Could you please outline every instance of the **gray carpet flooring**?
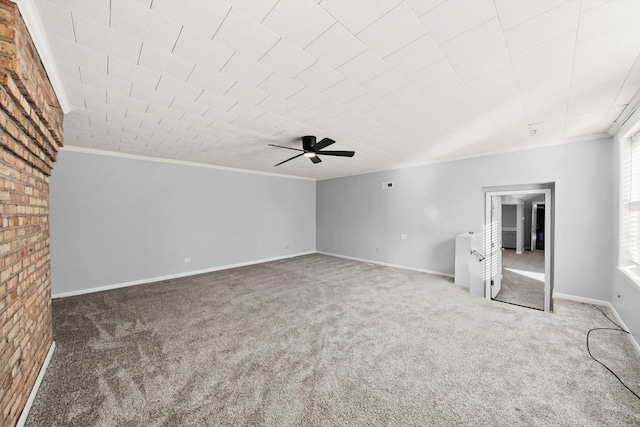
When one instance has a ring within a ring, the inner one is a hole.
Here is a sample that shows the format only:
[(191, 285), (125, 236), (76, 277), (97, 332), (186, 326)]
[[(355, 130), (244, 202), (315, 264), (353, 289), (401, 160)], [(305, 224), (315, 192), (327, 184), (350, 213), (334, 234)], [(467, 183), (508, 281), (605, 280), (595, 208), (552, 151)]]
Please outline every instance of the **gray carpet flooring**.
[[(495, 298), (496, 300), (524, 306), (541, 310), (544, 310), (544, 278), (545, 266), (544, 251), (540, 250), (532, 252), (527, 250), (520, 254), (516, 254), (515, 250), (508, 249), (502, 252), (502, 258), (503, 274), (501, 290)], [(538, 280), (527, 275), (526, 273), (542, 273), (542, 281)]]
[[(590, 328), (611, 326), (601, 313), (589, 305), (557, 300), (556, 315), (473, 297), (446, 278), (315, 254), (275, 262), (57, 300), (53, 301), (54, 334), (57, 347), (29, 416), (27, 426), (195, 426), (216, 425), (325, 426), (526, 425), (563, 426), (640, 425), (640, 402), (586, 354), (585, 335)], [(592, 334), (592, 351), (636, 390), (640, 390), (640, 361), (627, 337), (618, 332), (597, 331)]]

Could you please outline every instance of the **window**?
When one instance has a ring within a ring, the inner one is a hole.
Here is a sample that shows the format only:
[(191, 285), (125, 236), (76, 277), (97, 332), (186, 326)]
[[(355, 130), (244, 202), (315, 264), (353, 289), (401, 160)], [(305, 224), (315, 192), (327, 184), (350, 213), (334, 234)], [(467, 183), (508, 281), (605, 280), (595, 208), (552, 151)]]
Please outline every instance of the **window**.
[(620, 141), (620, 230), (619, 267), (636, 285), (640, 286), (640, 131), (631, 138)]

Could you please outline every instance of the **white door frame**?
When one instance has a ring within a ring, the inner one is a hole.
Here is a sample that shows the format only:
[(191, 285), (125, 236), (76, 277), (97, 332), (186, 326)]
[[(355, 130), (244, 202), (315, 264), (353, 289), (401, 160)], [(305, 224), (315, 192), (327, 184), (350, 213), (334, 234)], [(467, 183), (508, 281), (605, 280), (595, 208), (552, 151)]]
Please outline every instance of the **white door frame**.
[(536, 250), (537, 240), (537, 213), (538, 203), (533, 203), (531, 211), (531, 231), (530, 236), (531, 240), (530, 247), (530, 251), (533, 252)]
[[(551, 203), (551, 189), (528, 189), (526, 190), (490, 191), (485, 193), (485, 219), (484, 236), (485, 248), (487, 248), (487, 238), (489, 238), (487, 231), (491, 229), (491, 196), (497, 196), (531, 194), (543, 194), (545, 202), (545, 276), (544, 299), (544, 311), (551, 312), (552, 291), (551, 286), (551, 250), (552, 234), (551, 213), (552, 208)], [(485, 270), (485, 298), (491, 300), (491, 278)], [(485, 262), (485, 269), (491, 267), (491, 260), (488, 258), (492, 255), (486, 251), (487, 260)]]
[[(502, 232), (496, 226), (494, 229), (494, 219), (497, 218), (498, 225), (503, 224), (502, 211), (502, 196), (492, 196), (490, 201), (491, 205), (491, 228), (484, 228), (491, 233), (491, 237), (487, 236), (485, 243), (485, 253), (488, 254), (488, 263), (485, 263), (485, 268), (487, 268), (485, 275), (486, 280), (491, 284), (488, 289), (490, 292), (490, 299), (494, 299), (501, 290), (502, 272)], [(493, 274), (493, 270), (494, 264), (496, 269), (495, 274)], [(487, 246), (488, 243), (492, 243), (490, 247)], [(490, 267), (491, 272), (487, 271)], [(494, 260), (494, 255), (496, 259)]]

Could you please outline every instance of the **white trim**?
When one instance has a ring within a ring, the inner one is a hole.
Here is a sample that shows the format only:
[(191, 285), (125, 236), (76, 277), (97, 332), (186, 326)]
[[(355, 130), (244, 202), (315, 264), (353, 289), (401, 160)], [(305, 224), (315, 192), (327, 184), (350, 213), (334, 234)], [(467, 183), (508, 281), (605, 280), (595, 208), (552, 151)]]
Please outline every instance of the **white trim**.
[(627, 334), (638, 355), (640, 355), (640, 345), (637, 341), (634, 336), (624, 322), (622, 318), (615, 309), (611, 303), (607, 302), (607, 306), (611, 311), (614, 315), (616, 319), (618, 324), (623, 327), (626, 331), (630, 332), (631, 333)]
[(17, 423), (16, 427), (23, 427), (25, 424), (29, 414), (29, 412), (34, 401), (47, 368), (49, 364), (55, 349), (55, 341), (53, 341), (49, 349), (46, 357), (40, 369), (39, 373), (31, 391)]
[(553, 297), (556, 298), (568, 300), (583, 303), (596, 305), (603, 306), (611, 306), (609, 301), (594, 299), (566, 294), (554, 292)]
[(616, 119), (610, 126), (607, 131), (608, 134), (614, 136), (620, 129), (633, 115), (637, 110), (640, 103), (640, 90), (635, 93), (630, 101)]
[(634, 112), (624, 121), (616, 132), (615, 131), (614, 137), (618, 136), (620, 140), (632, 137), (636, 132), (640, 131), (640, 109), (636, 108)]
[(314, 178), (274, 173), (229, 167), (186, 161), (163, 158), (159, 158), (125, 153), (108, 151), (82, 147), (71, 146), (67, 146), (61, 147), (60, 151), (65, 151), (121, 158), (180, 165), (212, 169), (251, 174), (264, 175), (283, 178), (316, 181)]
[(314, 251), (294, 254), (251, 261), (227, 265), (192, 271), (163, 276), (149, 278), (126, 282), (79, 290), (52, 294), (52, 299), (62, 298), (67, 297), (110, 290), (120, 288), (127, 287), (173, 279), (185, 277), (212, 272), (229, 269), (264, 263), (317, 253)]
[[(485, 234), (491, 220), (491, 205), (493, 196), (502, 196), (507, 195), (511, 196), (523, 194), (544, 194), (544, 203), (548, 206), (545, 210), (545, 267), (544, 312), (551, 312), (552, 292), (553, 287), (551, 269), (551, 247), (546, 247), (553, 241), (552, 228), (551, 188), (540, 188), (538, 189), (506, 190), (498, 191), (485, 191), (485, 222), (483, 234), (485, 241), (485, 247), (487, 242), (487, 237)], [(491, 281), (487, 279), (485, 273), (485, 298), (489, 300), (493, 299), (491, 293)], [(485, 250), (487, 257), (490, 257), (490, 252)]]
[[(618, 324), (625, 330), (630, 332), (630, 329), (627, 327), (622, 318), (615, 309), (611, 302), (603, 300), (593, 299), (582, 297), (566, 294), (558, 293), (554, 293), (554, 298), (558, 298), (583, 303), (604, 306), (610, 309), (610, 310), (616, 319)], [(638, 355), (640, 355), (640, 345), (637, 341), (632, 333), (629, 333), (628, 336), (630, 340)]]
[(108, 156), (126, 158), (184, 165), (233, 171), (288, 178), (316, 181), (322, 181), (391, 171), (419, 167), (423, 166), (492, 156), (502, 154), (539, 149), (572, 143), (602, 139), (610, 139), (611, 137), (605, 133), (601, 133), (583, 137), (564, 140), (558, 142), (546, 143), (525, 147), (521, 147), (503, 150), (483, 152), (479, 154), (427, 161), (409, 165), (361, 172), (324, 178), (316, 178), (282, 174), (259, 171), (206, 164), (201, 163), (139, 155), (67, 145), (61, 147), (61, 151), (69, 151)]
[(62, 110), (65, 114), (71, 111), (70, 105), (68, 100), (58, 71), (45, 33), (36, 8), (32, 0), (14, 0), (17, 5), (24, 22), (30, 34), (31, 38), (52, 86), (57, 97)]
[(620, 276), (622, 276), (634, 290), (639, 291), (640, 291), (640, 283), (638, 283), (637, 279), (632, 276), (624, 267), (617, 266), (616, 268)]
[(559, 141), (545, 142), (538, 144), (534, 144), (530, 146), (510, 148), (502, 150), (488, 151), (480, 153), (440, 159), (426, 161), (414, 164), (400, 166), (384, 169), (377, 169), (369, 171), (337, 176), (326, 178), (318, 178), (317, 181), (330, 180), (362, 175), (378, 173), (406, 169), (430, 165), (478, 158), (491, 156), (546, 148), (568, 144), (603, 139), (611, 139), (611, 137), (607, 132), (565, 139)]
[(429, 270), (388, 263), (366, 259), (354, 257), (338, 254), (320, 251), (315, 252), (324, 255), (362, 262), (396, 268), (407, 270), (420, 272), (430, 274), (454, 278), (453, 274), (446, 273)]

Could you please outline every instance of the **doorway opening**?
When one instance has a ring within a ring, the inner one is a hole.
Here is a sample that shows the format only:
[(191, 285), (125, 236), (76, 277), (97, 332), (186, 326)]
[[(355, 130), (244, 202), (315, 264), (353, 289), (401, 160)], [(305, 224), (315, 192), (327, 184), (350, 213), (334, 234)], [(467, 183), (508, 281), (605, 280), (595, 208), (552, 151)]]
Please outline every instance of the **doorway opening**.
[(485, 265), (485, 297), (497, 301), (545, 311), (552, 311), (552, 282), (551, 241), (552, 220), (551, 189), (529, 189), (527, 190), (496, 191), (486, 192), (485, 233), (485, 251), (487, 258)]

